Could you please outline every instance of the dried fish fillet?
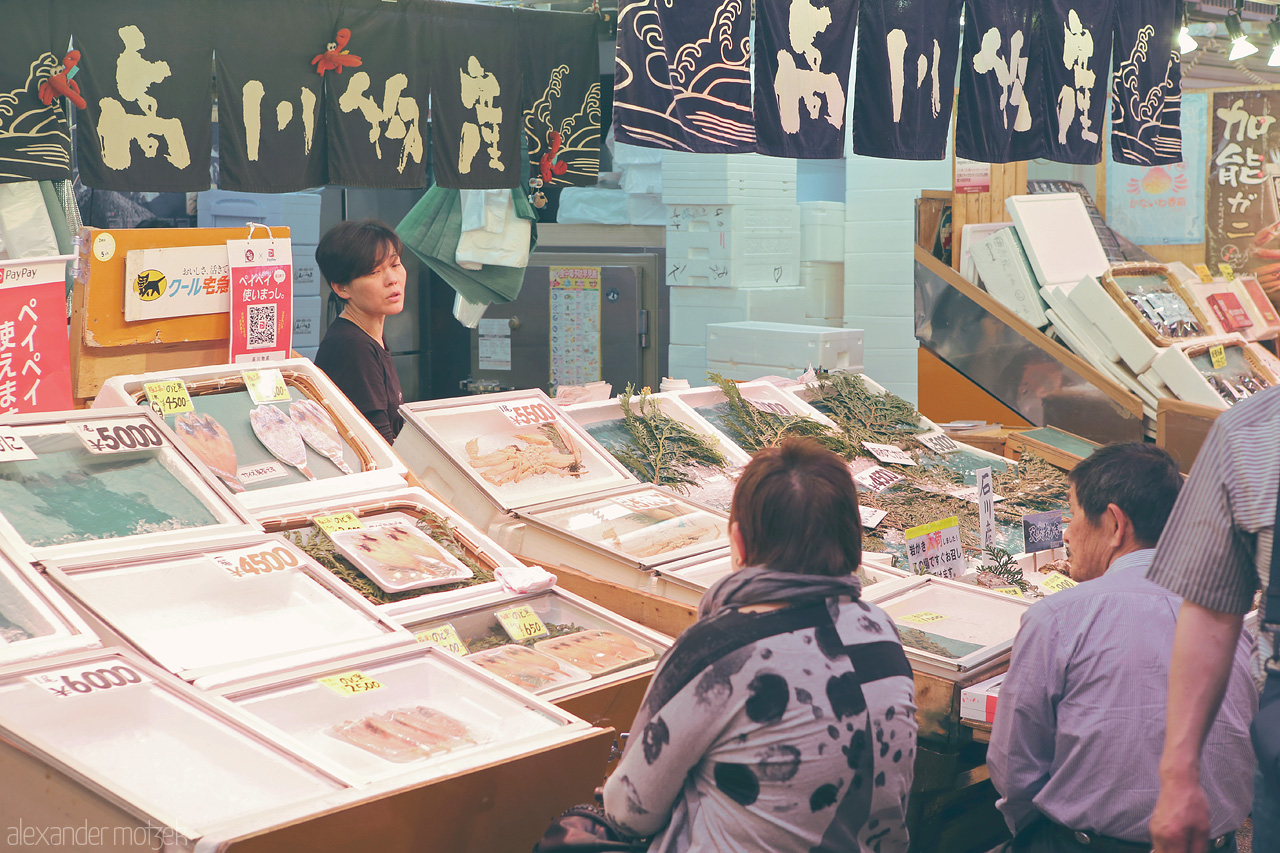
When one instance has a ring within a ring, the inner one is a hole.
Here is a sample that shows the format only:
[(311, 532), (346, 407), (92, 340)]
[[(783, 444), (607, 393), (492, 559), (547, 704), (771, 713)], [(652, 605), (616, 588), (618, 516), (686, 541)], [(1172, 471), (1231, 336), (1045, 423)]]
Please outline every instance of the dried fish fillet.
[(292, 401), (289, 411), (290, 418), (306, 443), (319, 453), (328, 458), (344, 473), (349, 474), (353, 473), (351, 467), (344, 461), (342, 449), (343, 445), (336, 426), (323, 406), (309, 399)]
[(385, 725), (372, 718), (342, 722), (329, 730), (329, 734), (387, 760), (402, 763), (411, 761), (424, 757), (424, 753), (413, 742), (390, 731)]
[(539, 651), (575, 665), (593, 675), (603, 674), (637, 662), (652, 658), (655, 654), (653, 649), (614, 632), (602, 630), (589, 630), (537, 642), (533, 647)]
[(176, 416), (174, 425), (175, 431), (188, 449), (193, 453), (234, 492), (244, 492), (244, 487), (238, 478), (238, 466), (234, 446), (226, 429), (211, 415), (185, 412)]
[(316, 479), (307, 466), (306, 446), (301, 435), (291, 419), (276, 406), (263, 403), (250, 411), (250, 423), (255, 434), (270, 453), (283, 462), (297, 468), (310, 480)]
[(536, 651), (516, 645), (507, 645), (469, 655), (465, 658), (494, 674), (520, 687), (534, 692), (556, 686), (587, 680), (591, 676), (583, 670)]

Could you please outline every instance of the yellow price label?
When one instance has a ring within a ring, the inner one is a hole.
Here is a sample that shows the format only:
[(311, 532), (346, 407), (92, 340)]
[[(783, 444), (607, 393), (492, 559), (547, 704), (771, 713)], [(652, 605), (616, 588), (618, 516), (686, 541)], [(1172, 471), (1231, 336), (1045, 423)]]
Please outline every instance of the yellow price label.
[(327, 534), (332, 534), (340, 531), (364, 529), (364, 525), (353, 511), (346, 511), (339, 513), (317, 516), (312, 519), (314, 524)]
[(342, 696), (351, 696), (369, 692), (383, 688), (383, 684), (356, 671), (317, 678), (317, 682), (327, 687)]
[(1194, 266), (1195, 273), (1196, 272), (1203, 283), (1211, 283), (1213, 280), (1213, 275), (1206, 263), (1199, 263)]
[(173, 415), (194, 411), (194, 407), (185, 382), (180, 379), (144, 383), (144, 391), (149, 404), (158, 415), (163, 416)]
[(549, 636), (550, 632), (530, 605), (521, 605), (501, 611), (495, 612), (495, 616), (503, 628), (513, 641), (519, 642), (532, 639)]
[(1018, 588), (1010, 586), (998, 587), (993, 588), (993, 591), (1015, 597), (1021, 597), (1021, 592)]
[(1225, 345), (1216, 345), (1209, 349), (1212, 367), (1216, 369), (1220, 369), (1226, 367), (1227, 361), (1225, 354)]
[(423, 631), (415, 633), (415, 639), (421, 643), (430, 643), (461, 657), (469, 654), (469, 650), (454, 627), (450, 622)]
[(1233, 269), (1230, 264), (1224, 262), (1219, 264), (1219, 269), (1222, 273), (1223, 277), (1228, 281), (1233, 281), (1235, 278), (1235, 274)]
[(274, 402), (286, 402), (290, 400), (289, 392), (281, 371), (276, 367), (267, 369), (242, 371), (242, 376), (247, 391), (253, 402), (259, 405)]
[(1074, 580), (1058, 572), (1054, 572), (1044, 579), (1043, 586), (1053, 591), (1059, 591), (1079, 585)]
[(944, 615), (926, 611), (896, 617), (901, 621), (910, 622), (918, 624), (926, 624), (948, 618)]

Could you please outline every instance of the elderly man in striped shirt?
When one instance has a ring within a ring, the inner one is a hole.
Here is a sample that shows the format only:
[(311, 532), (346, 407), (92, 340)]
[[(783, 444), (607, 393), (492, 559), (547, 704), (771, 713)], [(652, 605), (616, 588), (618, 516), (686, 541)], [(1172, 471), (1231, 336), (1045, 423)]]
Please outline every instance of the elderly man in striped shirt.
[[(1002, 797), (998, 805), (1015, 837), (1008, 848), (1019, 853), (1068, 853), (1078, 851), (1147, 853), (1152, 848), (1148, 820), (1157, 798), (1159, 753), (1164, 734), (1164, 697), (1180, 599), (1145, 576), (1181, 485), (1181, 475), (1169, 455), (1155, 446), (1140, 443), (1103, 447), (1069, 474), (1071, 521), (1066, 533), (1072, 577), (1081, 584), (1035, 603), (1025, 614), (1014, 645), (1010, 670), (1002, 684), (988, 757), (992, 780)], [(1222, 715), (1211, 733), (1203, 771), (1216, 850), (1235, 851), (1234, 833), (1249, 812), (1251, 755), (1247, 729), (1258, 699), (1248, 672), (1249, 640), (1237, 629), (1234, 666)]]

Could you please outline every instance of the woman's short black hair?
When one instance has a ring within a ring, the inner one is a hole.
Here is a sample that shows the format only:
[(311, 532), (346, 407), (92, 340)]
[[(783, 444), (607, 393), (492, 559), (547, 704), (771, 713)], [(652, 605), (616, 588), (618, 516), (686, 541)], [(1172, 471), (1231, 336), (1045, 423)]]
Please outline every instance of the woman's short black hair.
[(739, 556), (743, 566), (766, 565), (775, 570), (830, 576), (846, 575), (855, 571), (861, 560), (862, 529), (855, 486), (847, 462), (811, 438), (788, 438), (777, 446), (758, 451), (744, 470), (734, 492), (730, 519), (738, 525), (744, 551)]
[(1135, 442), (1108, 445), (1098, 449), (1069, 472), (1067, 478), (1075, 493), (1077, 503), (1091, 523), (1096, 523), (1109, 504), (1113, 503), (1127, 515), (1133, 525), (1135, 538), (1146, 547), (1154, 547), (1169, 517), (1182, 485), (1182, 476), (1176, 463), (1166, 451), (1153, 444)]
[[(393, 229), (382, 221), (370, 218), (358, 221), (346, 220), (334, 226), (322, 236), (316, 250), (316, 260), (325, 279), (332, 285), (342, 285), (373, 271), (392, 254), (403, 255), (403, 243)], [(335, 300), (344, 305), (346, 300), (338, 296), (330, 286), (331, 302)]]

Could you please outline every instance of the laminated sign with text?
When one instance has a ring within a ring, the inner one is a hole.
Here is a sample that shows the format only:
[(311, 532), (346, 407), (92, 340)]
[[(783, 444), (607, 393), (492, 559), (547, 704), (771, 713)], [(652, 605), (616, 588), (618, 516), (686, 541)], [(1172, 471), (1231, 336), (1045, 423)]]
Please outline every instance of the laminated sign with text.
[(71, 408), (72, 403), (65, 305), (65, 272), (67, 256), (54, 258), (0, 262), (0, 414), (64, 410)]
[(230, 359), (232, 363), (262, 361), (287, 358), (291, 347), (292, 325), (292, 268), (291, 241), (287, 238), (274, 239), (234, 240), (227, 243), (231, 285)]

